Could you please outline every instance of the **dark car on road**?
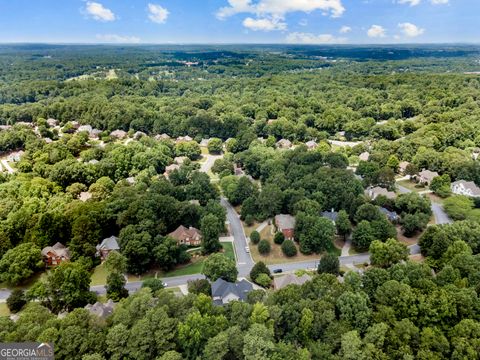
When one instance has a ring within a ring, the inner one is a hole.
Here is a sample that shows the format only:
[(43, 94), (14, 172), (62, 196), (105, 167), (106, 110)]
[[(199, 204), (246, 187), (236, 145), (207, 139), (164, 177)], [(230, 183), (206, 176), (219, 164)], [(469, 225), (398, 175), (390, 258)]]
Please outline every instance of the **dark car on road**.
[(282, 273), (284, 271), (281, 269), (275, 269), (274, 268), (273, 273), (278, 274), (278, 273)]

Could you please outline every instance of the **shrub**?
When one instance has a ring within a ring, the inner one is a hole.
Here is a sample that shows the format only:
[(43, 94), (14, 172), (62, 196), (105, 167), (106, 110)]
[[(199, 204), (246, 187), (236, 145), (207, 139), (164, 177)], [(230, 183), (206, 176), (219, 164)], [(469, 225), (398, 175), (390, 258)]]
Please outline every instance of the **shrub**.
[(253, 225), (255, 220), (253, 216), (249, 214), (245, 218), (245, 223), (247, 226), (251, 226)]
[(27, 302), (25, 298), (24, 293), (22, 290), (18, 289), (14, 289), (8, 298), (6, 302), (10, 312), (15, 313), (19, 312)]
[(160, 279), (153, 278), (149, 278), (145, 280), (142, 285), (143, 288), (147, 287), (151, 289), (153, 293), (154, 293), (159, 290), (164, 288), (164, 284), (163, 283)]
[(198, 280), (194, 280), (188, 281), (188, 290), (190, 293), (197, 294), (202, 294), (200, 293), (210, 296), (211, 294), (211, 286), (208, 280), (204, 279), (196, 279)]
[(255, 229), (250, 235), (250, 239), (252, 243), (256, 245), (257, 244), (260, 242), (260, 235)]
[(281, 232), (277, 232), (274, 237), (274, 243), (280, 245), (285, 241), (285, 237), (283, 233)]
[(260, 254), (265, 255), (269, 254), (271, 250), (271, 246), (269, 242), (266, 240), (261, 240), (258, 244), (258, 250)]
[(284, 255), (288, 257), (292, 257), (297, 255), (297, 249), (293, 241), (289, 240), (285, 240), (282, 244), (281, 248)]
[(255, 278), (255, 283), (265, 288), (266, 288), (270, 287), (272, 280), (267, 274), (261, 273), (263, 274), (258, 275), (256, 279)]

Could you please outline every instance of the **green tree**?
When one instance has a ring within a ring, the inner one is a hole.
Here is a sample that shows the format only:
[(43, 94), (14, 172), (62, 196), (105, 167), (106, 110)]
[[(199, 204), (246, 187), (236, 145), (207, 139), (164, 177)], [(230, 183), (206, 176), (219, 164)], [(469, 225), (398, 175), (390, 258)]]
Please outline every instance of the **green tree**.
[(202, 218), (201, 222), (202, 242), (202, 246), (203, 252), (208, 254), (213, 253), (221, 249), (221, 245), (219, 239), (221, 225), (220, 221), (216, 216), (212, 214), (208, 214)]
[(352, 244), (359, 250), (367, 250), (374, 239), (373, 231), (369, 222), (363, 219), (357, 226), (354, 230), (352, 236)]
[(372, 265), (386, 268), (392, 265), (401, 261), (406, 261), (409, 255), (409, 251), (406, 245), (401, 243), (394, 239), (388, 239), (385, 243), (375, 240), (371, 243), (369, 248), (370, 256), (370, 260)]
[(265, 288), (271, 287), (270, 286), (273, 280), (266, 274), (264, 274), (262, 273), (255, 278), (255, 283)]
[(214, 281), (220, 278), (230, 282), (235, 282), (237, 278), (238, 273), (235, 262), (229, 258), (222, 254), (219, 253), (210, 255), (205, 261), (202, 273), (212, 281)]
[(257, 244), (260, 242), (261, 238), (260, 239), (260, 234), (255, 230), (253, 230), (250, 235), (250, 239), (252, 243), (256, 245)]
[(329, 273), (334, 275), (338, 275), (340, 270), (339, 257), (334, 254), (333, 254), (328, 253), (323, 256), (320, 259), (317, 271), (320, 274), (325, 273)]
[(432, 180), (429, 186), (432, 191), (439, 196), (444, 198), (450, 195), (451, 191), (450, 186), (451, 188), (451, 180), (449, 175), (447, 174), (443, 174), (445, 175), (434, 177)]
[(250, 280), (251, 278), (254, 282), (260, 274), (265, 274), (270, 277), (271, 275), (271, 273), (269, 269), (264, 262), (260, 261), (256, 263), (255, 263), (250, 272)]
[(271, 250), (271, 246), (269, 241), (264, 239), (258, 243), (258, 250), (261, 255), (265, 255), (264, 256), (269, 254)]
[(276, 232), (274, 236), (274, 243), (280, 245), (284, 242), (285, 238), (284, 234), (281, 232)]
[(282, 243), (281, 247), (283, 254), (288, 257), (292, 257), (297, 255), (297, 249), (293, 241), (291, 240), (286, 240)]
[(222, 152), (223, 148), (223, 143), (221, 139), (217, 138), (211, 138), (208, 143), (208, 150), (210, 154), (219, 154)]
[(175, 152), (176, 156), (180, 157), (181, 156), (185, 156), (189, 158), (191, 160), (197, 160), (201, 155), (201, 149), (197, 142), (193, 141), (188, 141), (190, 142), (184, 142), (178, 143), (175, 147)]
[(197, 294), (204, 294), (209, 296), (211, 293), (211, 286), (209, 281), (205, 279), (199, 279), (195, 280), (192, 280), (188, 281), (188, 290), (190, 293)]
[(26, 302), (24, 291), (20, 289), (14, 289), (9, 296), (6, 301), (7, 306), (11, 313), (17, 313), (26, 305), (27, 301)]
[(316, 216), (308, 215), (301, 213), (296, 216), (295, 235), (300, 244), (300, 251), (305, 254), (318, 253), (330, 248), (332, 246), (335, 233), (335, 227), (331, 221), (325, 218)]
[(43, 265), (41, 251), (36, 245), (29, 243), (25, 243), (19, 245), (14, 248), (7, 251), (0, 260), (0, 280), (8, 283), (12, 285), (17, 285), (28, 279), (37, 271), (42, 268)]
[(337, 231), (338, 234), (344, 236), (344, 238), (351, 233), (352, 229), (352, 226), (350, 222), (349, 217), (346, 211), (342, 209), (338, 213), (337, 219), (336, 219), (335, 223)]
[(150, 288), (153, 293), (155, 293), (160, 290), (164, 288), (165, 286), (162, 280), (157, 278), (148, 278), (142, 282), (142, 288), (146, 288), (144, 287)]
[(116, 302), (123, 298), (128, 297), (128, 291), (125, 287), (126, 281), (123, 274), (119, 272), (115, 271), (110, 273), (107, 277), (106, 290), (107, 298), (111, 299)]
[(120, 253), (116, 251), (111, 251), (105, 260), (104, 265), (108, 272), (114, 272), (125, 273), (127, 269), (127, 259)]

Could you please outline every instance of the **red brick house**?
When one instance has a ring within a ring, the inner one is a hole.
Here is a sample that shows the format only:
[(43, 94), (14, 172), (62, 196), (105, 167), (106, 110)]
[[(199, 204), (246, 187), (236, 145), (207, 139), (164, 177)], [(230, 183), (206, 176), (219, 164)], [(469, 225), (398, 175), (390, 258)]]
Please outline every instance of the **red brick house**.
[(105, 239), (99, 244), (96, 247), (97, 252), (96, 255), (100, 257), (102, 261), (106, 259), (108, 255), (111, 251), (119, 251), (120, 249), (119, 245), (118, 244), (118, 238), (114, 236)]
[(294, 217), (290, 215), (281, 214), (275, 216), (275, 225), (278, 231), (280, 231), (284, 234), (285, 238), (286, 239), (291, 240), (295, 239), (294, 238), (295, 218)]
[(201, 245), (201, 241), (202, 237), (200, 231), (193, 227), (187, 228), (181, 224), (177, 229), (168, 235), (169, 236), (176, 240), (179, 245), (196, 246)]
[(48, 246), (42, 249), (41, 253), (47, 266), (58, 266), (61, 262), (70, 260), (71, 256), (69, 249), (62, 244), (58, 242), (52, 246)]

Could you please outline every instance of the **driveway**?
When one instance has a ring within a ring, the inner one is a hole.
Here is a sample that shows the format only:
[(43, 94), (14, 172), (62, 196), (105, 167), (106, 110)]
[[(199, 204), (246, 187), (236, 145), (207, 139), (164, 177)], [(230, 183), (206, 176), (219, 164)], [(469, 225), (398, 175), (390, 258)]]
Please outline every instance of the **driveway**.
[(219, 159), (223, 158), (223, 154), (217, 155), (205, 154), (207, 155), (202, 155), (206, 157), (206, 161), (202, 163), (201, 164), (200, 171), (206, 173), (208, 173), (211, 169), (213, 167), (214, 163), (217, 159)]

